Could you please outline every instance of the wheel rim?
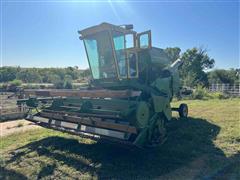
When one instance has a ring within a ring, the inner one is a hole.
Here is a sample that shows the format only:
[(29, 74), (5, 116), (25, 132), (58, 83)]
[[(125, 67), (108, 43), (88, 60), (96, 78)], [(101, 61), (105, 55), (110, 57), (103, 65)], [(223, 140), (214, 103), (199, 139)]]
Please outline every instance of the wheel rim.
[(184, 105), (183, 112), (184, 117), (187, 117), (188, 113), (188, 109), (186, 105), (185, 107)]

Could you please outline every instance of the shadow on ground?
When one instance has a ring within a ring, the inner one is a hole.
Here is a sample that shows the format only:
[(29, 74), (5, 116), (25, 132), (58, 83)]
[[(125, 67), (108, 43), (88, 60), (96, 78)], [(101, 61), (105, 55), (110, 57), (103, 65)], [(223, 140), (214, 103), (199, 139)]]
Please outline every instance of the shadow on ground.
[(17, 179), (15, 180), (19, 179), (23, 180), (27, 180), (27, 177), (20, 173), (13, 170), (9, 170), (3, 167), (0, 167), (0, 179)]
[[(73, 173), (67, 172), (68, 168), (64, 170), (63, 166), (68, 166), (71, 170), (73, 169), (81, 174), (87, 174), (93, 177), (108, 178), (132, 179), (141, 178), (176, 178), (180, 176), (190, 179), (202, 178), (211, 179), (227, 173), (231, 175), (229, 168), (233, 163), (240, 162), (238, 155), (227, 159), (221, 150), (214, 146), (213, 141), (220, 131), (220, 127), (210, 123), (204, 119), (190, 118), (187, 120), (180, 120), (174, 119), (168, 127), (169, 133), (167, 142), (159, 148), (149, 151), (145, 151), (134, 149), (127, 149), (119, 146), (101, 142), (97, 142), (92, 144), (79, 143), (79, 139), (72, 139), (61, 137), (49, 137), (26, 145), (18, 149), (14, 152), (9, 160), (5, 164), (14, 164), (20, 168), (21, 161), (30, 159), (29, 154), (34, 152), (37, 156), (51, 158), (48, 162), (42, 162), (40, 169), (35, 176), (38, 178), (51, 177), (55, 177), (56, 171), (60, 171), (70, 178), (75, 176)], [(9, 172), (4, 168), (2, 173), (5, 177), (13, 175), (15, 176), (17, 172)]]

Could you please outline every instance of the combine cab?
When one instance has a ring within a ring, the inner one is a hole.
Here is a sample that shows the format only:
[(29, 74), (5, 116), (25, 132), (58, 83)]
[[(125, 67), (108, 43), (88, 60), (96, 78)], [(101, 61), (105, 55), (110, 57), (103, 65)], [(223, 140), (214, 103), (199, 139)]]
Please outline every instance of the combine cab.
[(89, 88), (84, 90), (50, 90), (24, 91), (30, 98), (18, 100), (18, 105), (27, 107), (29, 110), (26, 119), (33, 121), (42, 126), (81, 135), (97, 138), (104, 138), (125, 143), (130, 143), (140, 147), (153, 146), (158, 145), (164, 142), (166, 135), (166, 123), (172, 119), (172, 111), (178, 111), (181, 117), (187, 117), (188, 109), (186, 104), (181, 104), (179, 108), (171, 108), (170, 103), (174, 94), (179, 92), (179, 83), (178, 68), (181, 63), (180, 59), (171, 64), (168, 56), (164, 53), (163, 49), (152, 47), (151, 40), (151, 32), (136, 33), (133, 29), (133, 25), (117, 26), (106, 23), (101, 24), (79, 31), (80, 37), (84, 44), (92, 77)]

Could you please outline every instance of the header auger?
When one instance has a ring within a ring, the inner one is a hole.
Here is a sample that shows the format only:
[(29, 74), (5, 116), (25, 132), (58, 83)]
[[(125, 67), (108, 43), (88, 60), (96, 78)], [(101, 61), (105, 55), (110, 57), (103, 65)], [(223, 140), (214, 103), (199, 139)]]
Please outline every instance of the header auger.
[(139, 147), (154, 146), (164, 142), (166, 134), (166, 123), (172, 119), (172, 111), (178, 111), (181, 117), (187, 117), (188, 109), (186, 104), (181, 104), (179, 108), (171, 108), (170, 103), (174, 94), (179, 93), (179, 83), (178, 68), (181, 64), (181, 60), (176, 60), (172, 65), (170, 60), (163, 50), (152, 46), (151, 39), (151, 31), (140, 33), (135, 32), (132, 25), (117, 26), (106, 23), (105, 23), (79, 31), (80, 39), (83, 40), (92, 77), (89, 88), (84, 90), (39, 90), (35, 91), (27, 90), (24, 92), (29, 95), (29, 99), (18, 100), (19, 106), (27, 106), (29, 109), (26, 119), (33, 121), (43, 126), (76, 134), (86, 135), (92, 137), (101, 137), (133, 144)]

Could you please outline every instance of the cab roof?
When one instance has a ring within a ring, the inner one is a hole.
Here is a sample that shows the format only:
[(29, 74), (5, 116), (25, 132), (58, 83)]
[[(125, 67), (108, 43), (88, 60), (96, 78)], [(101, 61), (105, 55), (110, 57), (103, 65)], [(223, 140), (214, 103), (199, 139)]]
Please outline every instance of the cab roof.
[(109, 23), (103, 22), (103, 23), (84, 29), (80, 31), (77, 32), (82, 36), (79, 38), (83, 38), (90, 35), (95, 34), (102, 31), (109, 30), (107, 31), (111, 30), (121, 32), (125, 34), (132, 33), (136, 33), (135, 31), (127, 29), (121, 26), (117, 26)]

